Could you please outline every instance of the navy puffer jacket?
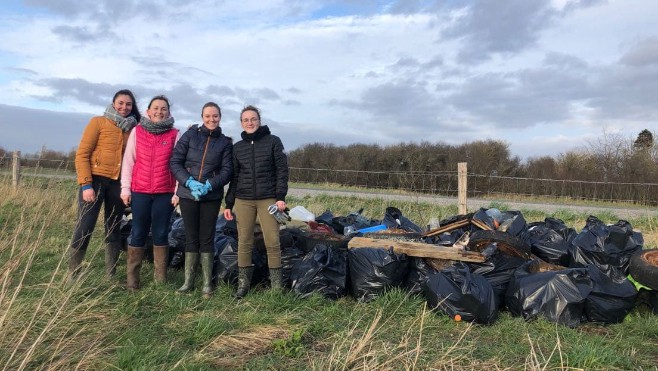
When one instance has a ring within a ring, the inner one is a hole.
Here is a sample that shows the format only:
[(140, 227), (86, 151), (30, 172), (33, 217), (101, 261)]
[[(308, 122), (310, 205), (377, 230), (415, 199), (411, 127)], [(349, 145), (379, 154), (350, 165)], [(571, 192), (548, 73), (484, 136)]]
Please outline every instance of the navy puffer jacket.
[(223, 196), (224, 186), (229, 183), (233, 175), (232, 148), (232, 140), (223, 134), (220, 127), (212, 131), (203, 125), (194, 125), (183, 134), (175, 146), (170, 162), (170, 168), (179, 184), (177, 194), (180, 198), (193, 199), (190, 189), (184, 186), (190, 176), (204, 184), (208, 179), (213, 190), (199, 200), (221, 200)]
[(250, 200), (258, 200), (270, 198), (274, 198), (278, 201), (284, 201), (288, 191), (288, 164), (283, 145), (279, 137), (271, 134), (268, 126), (261, 126), (252, 134), (241, 133), (243, 140), (236, 143), (233, 148), (233, 160), (234, 176), (230, 184), (226, 197), (226, 209), (232, 209), (236, 198)]

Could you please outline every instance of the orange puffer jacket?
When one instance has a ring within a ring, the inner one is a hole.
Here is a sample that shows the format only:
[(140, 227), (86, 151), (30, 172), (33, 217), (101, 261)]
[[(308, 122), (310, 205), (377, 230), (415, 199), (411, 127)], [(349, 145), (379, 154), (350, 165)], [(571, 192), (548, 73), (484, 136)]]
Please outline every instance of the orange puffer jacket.
[(92, 175), (97, 175), (107, 177), (115, 180), (119, 179), (123, 152), (130, 132), (124, 132), (111, 120), (102, 116), (98, 116), (92, 118), (84, 131), (76, 153), (75, 164), (78, 184), (81, 186), (92, 183)]

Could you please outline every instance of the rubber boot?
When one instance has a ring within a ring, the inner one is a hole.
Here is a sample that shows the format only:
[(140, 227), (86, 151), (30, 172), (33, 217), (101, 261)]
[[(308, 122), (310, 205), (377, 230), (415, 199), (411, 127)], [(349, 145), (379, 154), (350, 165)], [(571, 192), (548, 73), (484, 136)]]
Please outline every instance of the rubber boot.
[(180, 293), (185, 293), (189, 292), (194, 289), (194, 283), (196, 276), (196, 272), (199, 261), (199, 253), (193, 252), (185, 252), (185, 271), (184, 273), (185, 277), (185, 281), (183, 285), (176, 291)]
[(282, 273), (282, 269), (280, 268), (270, 268), (269, 271), (271, 287), (272, 290), (277, 290), (281, 291), (283, 287), (282, 280), (283, 282)]
[(169, 245), (153, 245), (154, 267), (154, 281), (157, 283), (166, 283), (167, 277), (167, 270), (169, 249)]
[(126, 288), (130, 291), (135, 291), (140, 289), (140, 271), (144, 255), (145, 249), (131, 246), (128, 246), (127, 251), (127, 281)]
[(212, 296), (213, 292), (212, 282), (212, 278), (214, 258), (214, 253), (200, 253), (201, 264), (203, 277), (203, 285), (202, 292), (203, 298), (208, 299)]
[(80, 270), (80, 267), (86, 253), (86, 250), (70, 248), (68, 254), (69, 252), (69, 260), (68, 271), (66, 281), (66, 286), (70, 286), (75, 280)]
[(121, 247), (120, 243), (107, 243), (105, 247), (105, 263), (106, 277), (110, 278), (114, 277), (116, 273), (116, 268), (120, 253)]
[(253, 265), (248, 267), (238, 267), (238, 287), (235, 296), (238, 299), (242, 299), (248, 292), (250, 288), (254, 268)]

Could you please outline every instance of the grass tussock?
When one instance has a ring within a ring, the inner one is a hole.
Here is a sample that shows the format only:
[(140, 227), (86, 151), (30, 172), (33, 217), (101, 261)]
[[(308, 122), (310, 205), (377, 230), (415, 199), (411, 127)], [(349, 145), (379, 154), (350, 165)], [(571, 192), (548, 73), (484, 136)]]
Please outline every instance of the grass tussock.
[[(394, 289), (368, 303), (360, 303), (349, 297), (333, 301), (316, 295), (302, 299), (290, 293), (277, 293), (258, 287), (240, 302), (233, 299), (234, 288), (221, 283), (210, 300), (203, 300), (198, 289), (188, 296), (173, 293), (183, 280), (183, 271), (171, 270), (168, 284), (154, 284), (152, 264), (142, 266), (142, 290), (135, 294), (124, 291), (121, 283), (125, 278), (125, 256), (121, 257), (115, 280), (104, 279), (102, 223), (97, 226), (80, 274), (71, 282), (67, 281), (67, 250), (76, 219), (76, 185), (72, 182), (26, 177), (21, 188), (15, 192), (6, 176), (0, 181), (0, 228), (0, 370), (173, 369), (213, 370), (218, 369), (369, 370), (495, 370), (650, 369), (658, 358), (658, 319), (645, 308), (637, 308), (620, 324), (604, 326), (589, 324), (573, 330), (541, 320), (527, 322), (503, 312), (497, 322), (488, 327), (455, 321), (439, 313), (427, 309), (422, 298), (410, 297), (401, 289)], [(381, 218), (387, 206), (397, 206), (410, 219), (419, 223), (456, 214), (456, 206), (441, 207), (420, 202), (391, 202), (382, 197), (366, 198), (320, 195), (314, 197), (290, 198), (289, 206), (302, 205), (317, 215), (328, 209), (336, 215), (346, 215), (363, 207), (363, 214), (372, 218)], [(529, 223), (549, 216), (561, 218), (575, 229), (581, 229), (587, 216), (565, 211), (548, 214), (535, 211), (523, 214)], [(641, 230), (648, 245), (658, 243), (657, 218), (641, 217), (630, 221), (636, 229)], [(613, 213), (601, 215), (606, 222), (615, 222)]]

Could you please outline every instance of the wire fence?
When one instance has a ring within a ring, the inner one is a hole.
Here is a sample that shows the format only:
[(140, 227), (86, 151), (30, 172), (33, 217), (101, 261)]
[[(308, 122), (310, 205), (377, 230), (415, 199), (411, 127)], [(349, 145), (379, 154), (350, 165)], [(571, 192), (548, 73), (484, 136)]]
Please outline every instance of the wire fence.
[[(653, 206), (658, 206), (658, 183), (628, 183), (601, 182), (513, 177), (467, 173), (467, 196), (483, 198), (500, 196), (542, 197), (547, 198), (629, 203)], [(423, 172), (415, 171), (363, 171), (289, 167), (289, 178), (291, 182), (318, 184), (329, 184), (353, 187), (399, 191), (454, 197), (458, 196), (458, 171)], [(20, 173), (27, 175), (59, 175), (71, 177), (76, 173), (73, 160), (20, 157)], [(0, 171), (11, 172), (13, 168), (12, 154), (0, 155)]]
[[(467, 173), (467, 196), (483, 198), (502, 195), (509, 196), (536, 197), (628, 203), (644, 205), (658, 205), (658, 183), (621, 183), (512, 177)], [(396, 190), (456, 197), (458, 192), (458, 176), (457, 171), (430, 172), (370, 171), (319, 169), (290, 167), (290, 181), (304, 183), (334, 184), (357, 187)]]

